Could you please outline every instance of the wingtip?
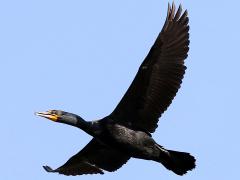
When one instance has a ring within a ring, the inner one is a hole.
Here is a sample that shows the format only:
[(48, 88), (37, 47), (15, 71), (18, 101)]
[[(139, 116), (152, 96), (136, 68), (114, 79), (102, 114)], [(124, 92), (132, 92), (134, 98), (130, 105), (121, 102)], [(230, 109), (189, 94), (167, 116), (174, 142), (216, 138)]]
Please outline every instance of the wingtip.
[(168, 8), (170, 8), (170, 3), (168, 1)]
[(181, 2), (178, 9), (180, 9), (182, 12), (183, 7), (182, 9), (182, 5)]
[(175, 7), (175, 2), (173, 0), (172, 4), (172, 8), (175, 12), (176, 5)]
[(47, 172), (54, 172), (54, 171), (51, 167), (47, 166), (43, 166), (44, 170)]
[(170, 13), (169, 18), (171, 21), (174, 17), (175, 13), (176, 6), (175, 8), (175, 4), (176, 3), (172, 2), (172, 6), (170, 8), (171, 12)]
[(167, 18), (169, 18), (171, 10), (171, 6), (169, 2), (168, 3), (168, 7), (167, 14)]

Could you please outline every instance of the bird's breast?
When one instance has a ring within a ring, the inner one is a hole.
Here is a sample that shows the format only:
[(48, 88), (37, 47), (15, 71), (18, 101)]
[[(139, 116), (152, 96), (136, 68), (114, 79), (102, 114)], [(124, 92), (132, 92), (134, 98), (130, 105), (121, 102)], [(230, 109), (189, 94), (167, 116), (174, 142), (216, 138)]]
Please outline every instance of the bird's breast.
[(154, 141), (149, 135), (142, 131), (138, 131), (130, 129), (122, 125), (117, 124), (113, 124), (109, 125), (109, 123), (106, 129), (106, 130), (103, 134), (102, 140), (103, 139), (104, 140), (106, 144), (124, 152), (128, 153), (132, 156), (139, 157), (139, 156), (144, 154), (146, 150), (146, 148), (148, 148), (154, 145)]

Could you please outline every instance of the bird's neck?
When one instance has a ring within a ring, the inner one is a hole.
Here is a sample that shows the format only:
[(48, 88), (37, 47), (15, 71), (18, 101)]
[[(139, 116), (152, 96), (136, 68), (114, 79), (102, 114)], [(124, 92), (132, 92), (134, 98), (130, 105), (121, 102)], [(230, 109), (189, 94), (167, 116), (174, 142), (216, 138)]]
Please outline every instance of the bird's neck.
[(91, 135), (92, 135), (92, 123), (84, 120), (84, 119), (77, 115), (73, 114), (69, 115), (71, 116), (66, 116), (59, 121), (59, 122), (73, 126), (81, 129), (87, 133)]
[(92, 132), (91, 123), (91, 122), (86, 121), (82, 118), (80, 116), (76, 116), (76, 121), (77, 119), (75, 126), (81, 129), (87, 133), (91, 135), (92, 134), (91, 130)]
[(86, 121), (79, 116), (77, 116), (77, 120), (76, 127), (77, 127), (81, 129), (90, 135), (94, 137), (99, 136), (102, 132), (102, 128), (99, 122), (97, 121)]

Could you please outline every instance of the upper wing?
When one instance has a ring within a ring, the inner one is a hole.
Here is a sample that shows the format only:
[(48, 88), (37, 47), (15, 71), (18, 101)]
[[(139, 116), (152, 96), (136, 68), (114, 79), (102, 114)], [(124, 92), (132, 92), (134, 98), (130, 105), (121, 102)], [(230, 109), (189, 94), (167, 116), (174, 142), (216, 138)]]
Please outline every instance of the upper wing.
[(44, 166), (44, 169), (49, 172), (58, 172), (59, 174), (70, 175), (95, 174), (99, 174), (97, 173), (103, 174), (103, 173), (102, 169), (108, 171), (114, 171), (118, 169), (129, 160), (130, 157), (127, 156), (100, 143), (94, 138), (81, 150), (81, 151), (69, 159), (65, 164), (58, 168), (54, 170), (47, 166)]
[(189, 48), (189, 31), (188, 20), (189, 22), (187, 11), (182, 14), (182, 9), (181, 4), (176, 13), (174, 4), (173, 2), (172, 7), (168, 6), (168, 12), (166, 20), (162, 30), (156, 40), (149, 53), (141, 65), (135, 78), (122, 99), (111, 115), (120, 122), (130, 126), (130, 127), (143, 130), (147, 132), (154, 132), (157, 127), (158, 119), (171, 103), (181, 85), (186, 68), (184, 64), (184, 59), (186, 59)]

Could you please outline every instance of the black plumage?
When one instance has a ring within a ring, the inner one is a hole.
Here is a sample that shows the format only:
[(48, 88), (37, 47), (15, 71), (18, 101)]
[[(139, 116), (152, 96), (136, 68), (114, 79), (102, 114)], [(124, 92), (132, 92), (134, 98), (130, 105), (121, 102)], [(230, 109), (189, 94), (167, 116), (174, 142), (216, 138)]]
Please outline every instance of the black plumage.
[(70, 113), (58, 110), (52, 110), (45, 112), (40, 112), (36, 114), (54, 121), (71, 125), (80, 128), (94, 137), (81, 151), (71, 158), (62, 166), (54, 170), (48, 166), (44, 166), (45, 170), (49, 172), (57, 172), (61, 174), (70, 175), (95, 174), (104, 174), (103, 170), (111, 172), (118, 169), (132, 157), (159, 162), (168, 169), (181, 176), (195, 167), (195, 158), (188, 153), (168, 150), (155, 142), (151, 135), (157, 127), (158, 120), (164, 111), (168, 108), (180, 87), (186, 68), (184, 64), (189, 48), (189, 34), (188, 15), (186, 10), (183, 14), (181, 4), (176, 12), (174, 2), (171, 7), (169, 6), (166, 20), (163, 28), (147, 56), (141, 65), (134, 80), (120, 102), (112, 113), (108, 116), (100, 120), (90, 122), (83, 120), (80, 116)]

